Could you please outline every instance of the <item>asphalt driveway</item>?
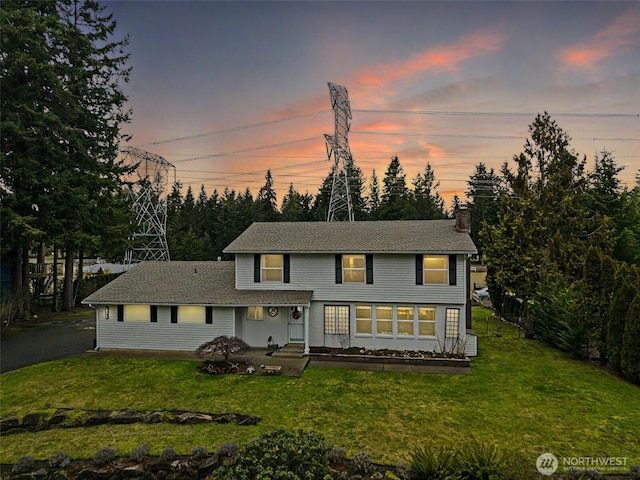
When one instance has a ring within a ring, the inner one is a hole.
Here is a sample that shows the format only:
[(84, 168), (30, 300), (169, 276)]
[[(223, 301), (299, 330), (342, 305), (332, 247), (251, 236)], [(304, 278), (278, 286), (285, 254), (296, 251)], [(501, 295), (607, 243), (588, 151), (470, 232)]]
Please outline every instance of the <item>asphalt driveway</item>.
[(95, 334), (95, 317), (92, 311), (85, 314), (66, 319), (46, 324), (23, 327), (7, 335), (3, 334), (0, 340), (0, 373), (4, 373), (30, 365), (72, 357), (82, 356), (93, 349)]

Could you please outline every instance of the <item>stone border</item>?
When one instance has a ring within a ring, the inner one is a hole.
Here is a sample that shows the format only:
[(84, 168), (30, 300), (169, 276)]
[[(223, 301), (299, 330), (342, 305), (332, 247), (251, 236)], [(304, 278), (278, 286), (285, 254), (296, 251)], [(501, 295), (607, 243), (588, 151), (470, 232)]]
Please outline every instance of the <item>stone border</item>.
[(447, 358), (400, 357), (331, 353), (315, 354), (311, 353), (309, 356), (313, 365), (340, 368), (345, 368), (365, 370), (407, 372), (463, 374), (471, 374), (471, 361), (467, 356), (463, 359)]
[(22, 418), (15, 416), (0, 419), (0, 433), (5, 434), (40, 431), (55, 428), (75, 428), (88, 427), (107, 424), (116, 425), (139, 423), (153, 424), (158, 423), (189, 424), (208, 423), (234, 423), (240, 426), (256, 426), (262, 418), (236, 413), (212, 413), (181, 411), (145, 411), (141, 412), (129, 409), (119, 410), (91, 410), (69, 409), (57, 409), (53, 415), (38, 412), (25, 414)]

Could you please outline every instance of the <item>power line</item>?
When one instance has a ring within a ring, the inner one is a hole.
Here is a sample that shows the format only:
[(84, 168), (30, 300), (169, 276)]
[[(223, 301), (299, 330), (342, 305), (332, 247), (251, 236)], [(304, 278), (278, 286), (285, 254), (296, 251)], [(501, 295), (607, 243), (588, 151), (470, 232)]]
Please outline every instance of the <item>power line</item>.
[[(352, 112), (365, 113), (396, 114), (425, 115), (464, 116), (513, 117), (529, 117), (538, 115), (538, 113), (524, 112), (483, 112), (461, 111), (431, 111), (409, 110), (393, 110), (371, 109), (353, 109)], [(548, 112), (550, 116), (557, 117), (601, 118), (640, 118), (640, 114), (612, 113), (578, 113), (570, 112), (552, 113)]]
[(313, 112), (286, 117), (244, 125), (238, 126), (207, 132), (200, 133), (192, 135), (180, 137), (143, 144), (140, 147), (170, 143), (180, 141), (190, 140), (207, 136), (218, 134), (228, 133), (241, 130), (265, 126), (295, 119), (304, 118), (331, 111), (332, 110), (322, 110)]

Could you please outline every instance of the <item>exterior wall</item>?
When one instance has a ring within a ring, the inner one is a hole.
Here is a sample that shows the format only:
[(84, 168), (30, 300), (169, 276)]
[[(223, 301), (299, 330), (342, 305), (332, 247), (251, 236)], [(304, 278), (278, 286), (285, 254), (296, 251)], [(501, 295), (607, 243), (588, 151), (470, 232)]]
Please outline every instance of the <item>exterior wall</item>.
[(236, 289), (293, 290), (314, 290), (312, 300), (350, 301), (354, 299), (369, 302), (393, 301), (402, 302), (445, 304), (464, 304), (466, 299), (465, 255), (457, 255), (456, 285), (416, 285), (415, 276), (415, 255), (389, 254), (375, 254), (373, 260), (374, 283), (370, 285), (349, 283), (335, 284), (335, 254), (290, 254), (290, 283), (282, 283), (266, 282), (254, 283), (253, 278), (254, 258), (253, 254), (236, 254)]
[[(118, 310), (117, 305), (99, 305), (96, 310), (96, 335), (98, 348), (108, 348), (193, 351), (203, 343), (221, 335), (234, 335), (235, 317), (235, 309), (227, 307), (213, 307), (213, 324), (199, 323), (180, 323), (178, 312), (178, 323), (171, 323), (171, 310), (169, 306), (158, 306), (157, 324), (150, 322), (149, 314), (140, 308), (127, 309), (125, 304), (125, 317), (124, 321), (118, 321), (117, 314)], [(128, 312), (139, 312), (135, 318), (126, 318)], [(109, 307), (109, 318), (105, 318), (105, 307)]]
[[(463, 352), (466, 344), (465, 311), (464, 305), (456, 304), (445, 305), (423, 304), (392, 303), (378, 302), (373, 305), (394, 307), (394, 335), (376, 335), (375, 330), (375, 320), (373, 324), (373, 333), (370, 335), (356, 334), (355, 305), (371, 305), (366, 302), (330, 302), (316, 301), (311, 303), (310, 314), (310, 337), (309, 341), (311, 346), (323, 346), (337, 348), (345, 347), (343, 343), (347, 343), (349, 347), (360, 347), (368, 349), (382, 349), (436, 351), (441, 351), (443, 344), (450, 351), (457, 348), (453, 343), (453, 339), (445, 339), (445, 316), (447, 308), (455, 308), (460, 310), (458, 329), (459, 340), (457, 345)], [(397, 331), (396, 306), (405, 306), (411, 305), (415, 306), (436, 307), (435, 324), (436, 336), (407, 336), (395, 334)], [(326, 335), (324, 327), (324, 305), (349, 305), (349, 335)]]
[(266, 348), (269, 336), (272, 336), (272, 342), (281, 346), (288, 343), (288, 323), (289, 307), (280, 307), (276, 316), (272, 317), (266, 314), (266, 307), (263, 320), (251, 320), (247, 318), (247, 307), (236, 307), (236, 313), (237, 335), (241, 337), (244, 341), (252, 347), (261, 348)]

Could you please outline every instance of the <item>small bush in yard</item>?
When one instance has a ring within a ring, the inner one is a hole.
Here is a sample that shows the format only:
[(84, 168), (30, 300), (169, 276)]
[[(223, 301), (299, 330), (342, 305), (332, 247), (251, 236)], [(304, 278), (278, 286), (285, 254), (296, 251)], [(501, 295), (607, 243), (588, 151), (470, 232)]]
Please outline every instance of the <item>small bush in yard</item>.
[(361, 473), (367, 474), (373, 471), (374, 467), (372, 458), (370, 454), (366, 452), (362, 452), (355, 454), (351, 461), (353, 467), (356, 472)]
[(192, 449), (192, 457), (196, 460), (200, 460), (207, 457), (209, 453), (207, 448), (203, 446), (197, 446)]
[(55, 453), (49, 458), (48, 463), (51, 468), (60, 469), (66, 467), (70, 462), (70, 458), (69, 454), (63, 451), (58, 451), (60, 452)]
[(299, 431), (295, 433), (281, 429), (265, 434), (243, 446), (236, 455), (214, 473), (213, 478), (220, 480), (265, 480), (269, 479), (304, 480), (321, 480), (325, 478), (331, 478), (327, 458), (327, 449), (323, 436), (315, 432), (309, 432)]
[(412, 460), (409, 470), (412, 478), (416, 480), (437, 480), (453, 474), (456, 470), (456, 452), (446, 446), (435, 447), (431, 445), (416, 447), (411, 454)]
[(132, 450), (130, 456), (133, 460), (139, 463), (143, 462), (145, 458), (149, 455), (149, 449), (146, 444), (142, 444)]
[(339, 447), (332, 447), (328, 452), (327, 456), (330, 463), (333, 464), (337, 464), (345, 460), (347, 452), (345, 448)]
[(102, 466), (107, 464), (111, 462), (116, 459), (116, 453), (114, 449), (110, 448), (104, 448), (99, 450), (95, 453), (93, 457), (93, 461), (96, 466)]
[(484, 443), (476, 441), (473, 441), (463, 446), (458, 455), (459, 474), (460, 480), (492, 480), (501, 477), (507, 465), (505, 458), (496, 445)]
[(173, 461), (176, 457), (177, 455), (174, 449), (170, 447), (165, 447), (167, 448), (164, 448), (160, 455), (159, 460), (162, 462), (169, 462)]
[(34, 457), (30, 455), (25, 455), (20, 457), (13, 466), (12, 472), (17, 474), (21, 474), (30, 472), (34, 470), (36, 463), (36, 461)]
[(234, 442), (226, 442), (219, 446), (215, 453), (219, 457), (228, 458), (233, 457), (237, 453), (239, 449), (239, 445)]

